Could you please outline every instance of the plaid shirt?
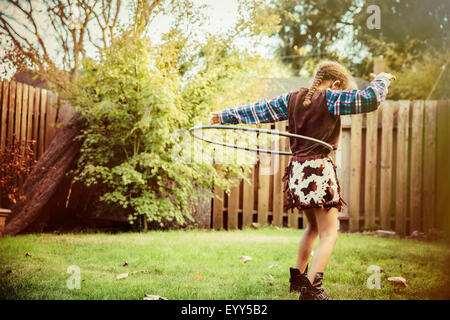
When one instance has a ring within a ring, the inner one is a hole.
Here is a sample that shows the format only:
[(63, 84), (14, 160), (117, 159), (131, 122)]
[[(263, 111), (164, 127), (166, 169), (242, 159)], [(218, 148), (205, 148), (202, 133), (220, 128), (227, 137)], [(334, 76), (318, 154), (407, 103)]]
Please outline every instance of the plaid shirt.
[[(390, 82), (384, 75), (378, 75), (365, 90), (353, 90), (339, 91), (327, 89), (326, 94), (326, 102), (329, 112), (336, 116), (371, 112), (377, 109), (381, 102), (385, 100), (387, 95)], [(287, 109), (288, 103), (291, 93), (288, 93), (269, 100), (264, 99), (255, 103), (225, 109), (219, 113), (219, 120), (221, 124), (237, 124), (241, 123), (248, 124), (254, 124), (274, 122), (288, 119), (288, 113)]]

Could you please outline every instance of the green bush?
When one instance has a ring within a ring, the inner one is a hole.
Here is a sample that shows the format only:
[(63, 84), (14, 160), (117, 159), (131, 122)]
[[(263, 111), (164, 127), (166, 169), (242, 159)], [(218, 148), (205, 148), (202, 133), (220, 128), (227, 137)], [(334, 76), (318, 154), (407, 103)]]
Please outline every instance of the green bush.
[[(228, 189), (236, 177), (243, 178), (249, 166), (235, 164), (221, 165), (205, 162), (173, 161), (172, 155), (179, 146), (173, 138), (178, 130), (188, 128), (197, 121), (205, 121), (210, 111), (259, 98), (263, 84), (256, 79), (270, 72), (272, 64), (258, 56), (251, 56), (228, 46), (226, 41), (212, 37), (202, 45), (189, 45), (187, 40), (178, 32), (167, 35), (161, 45), (153, 45), (148, 39), (135, 37), (125, 34), (117, 38), (110, 47), (101, 52), (99, 59), (85, 59), (78, 76), (64, 96), (76, 109), (80, 119), (82, 145), (77, 168), (73, 173), (74, 179), (80, 181), (89, 186), (99, 186), (101, 207), (104, 212), (119, 210), (128, 216), (131, 223), (144, 217), (146, 221), (163, 225), (184, 224), (191, 216), (191, 210), (201, 195), (212, 196), (204, 190), (211, 190), (214, 184)], [(181, 152), (190, 151), (190, 145)]]

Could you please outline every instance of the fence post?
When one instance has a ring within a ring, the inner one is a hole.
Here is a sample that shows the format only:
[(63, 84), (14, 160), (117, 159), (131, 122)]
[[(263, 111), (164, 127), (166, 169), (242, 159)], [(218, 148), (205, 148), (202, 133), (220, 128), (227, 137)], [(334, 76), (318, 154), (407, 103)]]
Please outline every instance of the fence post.
[(398, 234), (402, 235), (406, 235), (407, 229), (407, 202), (408, 192), (409, 192), (407, 183), (408, 175), (408, 152), (409, 130), (409, 117), (410, 101), (400, 101), (400, 105), (398, 115), (397, 144), (396, 183), (396, 214), (395, 229)]
[(375, 224), (376, 206), (377, 176), (377, 155), (378, 117), (378, 109), (377, 111), (371, 112), (366, 115), (366, 137), (365, 160), (365, 181), (364, 190), (365, 194), (364, 201), (364, 225), (367, 227), (373, 227)]
[(360, 213), (361, 182), (361, 162), (362, 140), (362, 122), (363, 114), (359, 115), (354, 115), (351, 119), (351, 138), (350, 143), (352, 152), (350, 158), (351, 171), (350, 172), (350, 184), (349, 217), (349, 226), (350, 232), (355, 232), (359, 231)]
[(391, 229), (390, 220), (391, 216), (390, 215), (393, 191), (392, 188), (392, 163), (393, 159), (392, 155), (393, 151), (393, 140), (394, 110), (399, 104), (395, 102), (384, 102), (382, 109), (382, 126), (381, 149), (381, 158), (380, 181), (381, 188), (380, 189), (380, 211), (381, 227), (384, 229)]
[(218, 230), (222, 229), (223, 227), (223, 202), (224, 192), (218, 186), (214, 186), (213, 210), (213, 229)]
[(424, 178), (423, 185), (423, 197), (422, 201), (423, 223), (423, 230), (426, 232), (435, 227), (436, 201), (436, 140), (437, 124), (436, 119), (437, 105), (437, 101), (426, 101), (424, 116), (425, 117), (424, 126), (424, 170), (423, 174)]
[(424, 101), (415, 101), (412, 110), (411, 148), (411, 156), (410, 179), (410, 231), (417, 230), (422, 230), (422, 225), (421, 221), (422, 216), (421, 211), (422, 181), (423, 165), (422, 167), (423, 133), (424, 109)]

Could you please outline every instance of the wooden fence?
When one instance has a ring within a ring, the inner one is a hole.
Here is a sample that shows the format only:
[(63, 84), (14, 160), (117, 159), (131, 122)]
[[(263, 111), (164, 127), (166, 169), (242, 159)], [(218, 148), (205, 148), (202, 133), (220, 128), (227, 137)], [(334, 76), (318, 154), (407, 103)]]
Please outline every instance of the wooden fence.
[(37, 88), (19, 82), (3, 80), (0, 84), (0, 149), (12, 144), (14, 134), (19, 141), (35, 141), (33, 148), (34, 154), (36, 159), (42, 155), (55, 135), (57, 130), (57, 126), (59, 109), (57, 107), (59, 103), (58, 95), (45, 89)]
[(0, 148), (7, 146), (12, 144), (14, 133), (19, 141), (35, 141), (34, 148), (35, 157), (39, 158), (43, 153), (55, 135), (57, 128), (58, 109), (59, 101), (58, 95), (45, 89), (33, 87), (19, 82), (2, 80), (0, 89), (1, 95), (0, 108)]
[[(385, 101), (377, 112), (352, 116), (343, 116), (341, 141), (333, 156), (338, 167), (337, 171), (341, 186), (342, 196), (347, 203), (340, 215), (341, 223), (346, 221), (348, 229), (353, 232), (363, 229), (379, 228), (393, 230), (402, 235), (409, 234), (412, 230), (427, 231), (431, 229), (449, 230), (450, 209), (446, 205), (446, 200), (450, 193), (450, 163), (448, 159), (450, 143), (448, 129), (450, 125), (450, 108), (449, 101)], [(260, 164), (256, 165), (250, 177), (251, 184), (241, 180), (239, 186), (233, 187), (229, 195), (216, 187), (214, 192), (212, 225), (214, 229), (234, 229), (248, 226), (257, 221), (261, 225), (288, 226), (294, 228), (300, 228), (305, 225), (302, 213), (295, 210), (289, 212), (283, 211), (283, 184), (281, 180), (290, 157), (271, 157), (271, 166), (279, 169), (268, 175), (260, 171)], [(270, 125), (261, 125), (261, 127), (282, 130), (287, 130), (285, 121)], [(288, 140), (279, 142), (281, 149), (288, 150)]]
[[(450, 195), (450, 163), (448, 159), (450, 143), (450, 101), (386, 101), (376, 113), (342, 117), (343, 128), (339, 148), (333, 155), (337, 165), (342, 195), (347, 204), (340, 216), (342, 222), (346, 221), (350, 231), (357, 231), (364, 227), (377, 227), (394, 230), (403, 235), (415, 230), (427, 231), (434, 228), (444, 230), (450, 230), (450, 211), (447, 206), (447, 199)], [(290, 157), (282, 156), (270, 158), (264, 166), (278, 169), (272, 174), (266, 174), (258, 162), (250, 176), (251, 183), (242, 181), (227, 194), (215, 187), (212, 211), (212, 229), (234, 229), (249, 226), (254, 221), (262, 225), (287, 226), (301, 229), (305, 224), (302, 213), (295, 210), (289, 213), (283, 210), (283, 184), (281, 180)], [(0, 88), (0, 149), (12, 143), (13, 133), (20, 139), (36, 141), (34, 148), (36, 159), (41, 156), (56, 133), (59, 114), (59, 99), (57, 95), (44, 89), (36, 88), (21, 83), (2, 81)], [(287, 130), (285, 121), (261, 127)], [(281, 140), (281, 149), (289, 150), (288, 140)]]

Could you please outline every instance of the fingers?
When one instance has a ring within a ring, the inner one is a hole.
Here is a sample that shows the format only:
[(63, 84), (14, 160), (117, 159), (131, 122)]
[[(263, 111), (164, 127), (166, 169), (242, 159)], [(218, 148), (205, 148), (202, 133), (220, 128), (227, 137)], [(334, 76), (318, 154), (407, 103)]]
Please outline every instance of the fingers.
[(397, 77), (394, 75), (390, 75), (393, 77), (389, 80), (397, 80)]
[[(397, 80), (396, 76), (390, 73), (387, 73), (383, 72), (378, 75), (379, 76), (382, 75), (383, 75), (391, 81), (392, 80)], [(377, 76), (374, 72), (369, 75), (373, 78), (376, 78)]]
[(217, 112), (211, 112), (210, 115), (208, 122), (208, 124), (213, 125), (219, 123), (219, 117)]

